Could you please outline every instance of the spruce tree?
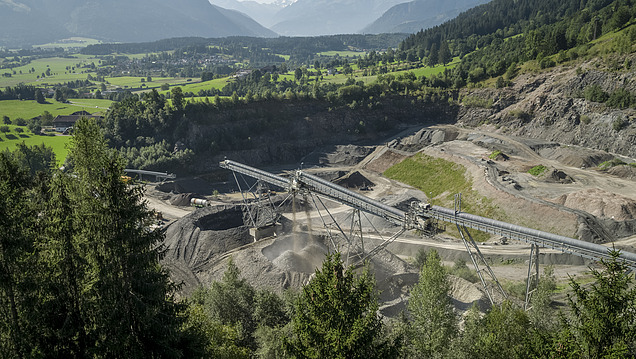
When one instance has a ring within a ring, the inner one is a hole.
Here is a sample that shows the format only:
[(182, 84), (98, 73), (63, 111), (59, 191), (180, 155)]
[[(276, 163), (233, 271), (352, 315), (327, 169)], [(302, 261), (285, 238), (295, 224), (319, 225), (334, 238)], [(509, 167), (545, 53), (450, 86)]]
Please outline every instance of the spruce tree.
[(129, 186), (120, 179), (123, 173), (123, 162), (116, 152), (108, 149), (101, 131), (94, 119), (82, 119), (77, 122), (69, 155), (79, 188), (76, 193), (75, 226), (75, 240), (79, 243), (86, 243), (85, 259), (87, 263), (84, 293), (86, 303), (82, 310), (90, 339), (94, 344), (90, 354), (99, 357), (173, 357), (179, 354), (174, 348), (178, 335), (179, 321), (177, 315), (178, 308), (172, 297), (173, 286), (169, 282), (167, 273), (160, 267), (162, 233), (157, 229), (150, 229), (153, 218), (143, 199), (143, 188), (136, 186)]
[(377, 312), (378, 308), (374, 279), (366, 268), (360, 276), (355, 276), (352, 268), (344, 269), (339, 253), (328, 255), (321, 269), (316, 271), (315, 276), (303, 289), (296, 305), (296, 313), (292, 320), (294, 337), (285, 341), (285, 347), (294, 358), (386, 358), (397, 357), (398, 346), (384, 339), (382, 321)]
[(569, 280), (574, 294), (568, 297), (571, 314), (569, 322), (564, 323), (563, 332), (572, 333), (573, 341), (584, 358), (596, 358), (605, 357), (609, 358), (630, 357), (636, 356), (636, 288), (634, 288), (634, 275), (626, 264), (619, 259), (619, 251), (611, 250), (609, 254), (613, 257), (609, 260), (601, 260), (601, 269), (591, 268), (592, 275), (597, 279), (590, 287), (584, 287), (573, 279)]
[(419, 281), (411, 291), (408, 306), (409, 311), (412, 317), (412, 325), (411, 340), (418, 352), (427, 357), (442, 357), (448, 348), (448, 343), (457, 335), (457, 317), (455, 313), (450, 295), (450, 283), (445, 269), (437, 252), (433, 250), (426, 255), (426, 259), (421, 269)]
[(36, 213), (29, 199), (31, 182), (28, 172), (17, 163), (8, 152), (0, 152), (0, 333), (0, 352), (5, 357), (25, 358), (31, 354), (31, 344), (35, 337), (32, 332), (37, 315), (32, 309), (36, 298), (36, 285), (33, 280), (36, 276), (37, 268), (37, 257), (35, 253), (33, 237), (33, 231)]

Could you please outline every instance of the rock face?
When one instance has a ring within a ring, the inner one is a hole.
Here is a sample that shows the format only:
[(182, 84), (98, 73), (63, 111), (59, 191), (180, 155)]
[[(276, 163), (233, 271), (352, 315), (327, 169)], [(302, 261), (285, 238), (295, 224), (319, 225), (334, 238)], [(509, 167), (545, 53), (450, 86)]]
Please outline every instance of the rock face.
[(455, 131), (424, 128), (413, 135), (405, 138), (394, 140), (387, 144), (388, 147), (403, 151), (415, 152), (426, 146), (440, 144), (444, 142), (451, 141), (457, 138), (458, 134)]
[[(321, 164), (342, 165), (352, 164), (366, 156), (370, 150), (364, 145), (374, 144), (402, 130), (407, 124), (424, 126), (449, 121), (454, 118), (453, 108), (427, 103), (411, 103), (410, 99), (398, 97), (388, 101), (381, 111), (364, 108), (353, 110), (347, 107), (332, 110), (327, 102), (315, 100), (288, 103), (275, 101), (249, 104), (234, 108), (204, 113), (201, 118), (187, 123), (187, 129), (180, 133), (175, 133), (172, 140), (184, 142), (188, 148), (203, 149), (197, 152), (201, 156), (190, 169), (194, 173), (206, 173), (218, 168), (218, 162), (226, 158), (250, 165), (263, 166), (296, 163), (303, 161)], [(204, 151), (210, 148), (211, 143), (219, 145), (222, 149), (211, 154)], [(338, 151), (340, 145), (350, 148), (348, 156), (342, 155), (347, 151)], [(360, 130), (360, 123), (364, 124), (364, 131)]]
[[(492, 103), (488, 108), (476, 107), (462, 107), (457, 118), (458, 124), (478, 126), (484, 123), (496, 124), (500, 131), (515, 135), (613, 153), (636, 158), (636, 125), (632, 119), (636, 117), (636, 109), (613, 109), (604, 104), (588, 101), (582, 97), (583, 91), (590, 85), (597, 85), (606, 92), (611, 93), (620, 87), (636, 93), (636, 84), (633, 71), (606, 72), (595, 70), (592, 63), (583, 63), (578, 69), (559, 67), (536, 75), (526, 74), (517, 77), (511, 87), (497, 90), (493, 89), (471, 90), (463, 95), (469, 97), (476, 97)], [(582, 166), (592, 166), (607, 159), (607, 155), (591, 154), (589, 159), (578, 164)], [(567, 151), (561, 150), (553, 156), (567, 157)], [(626, 121), (626, 125), (621, 128), (615, 125), (616, 121)], [(630, 61), (634, 61), (635, 56), (631, 55)]]

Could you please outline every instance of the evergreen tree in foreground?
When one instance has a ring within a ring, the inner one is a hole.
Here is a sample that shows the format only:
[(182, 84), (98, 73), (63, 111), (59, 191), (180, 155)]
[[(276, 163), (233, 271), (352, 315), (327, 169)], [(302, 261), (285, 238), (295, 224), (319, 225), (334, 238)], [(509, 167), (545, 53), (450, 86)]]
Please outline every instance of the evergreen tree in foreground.
[(70, 151), (70, 161), (73, 166), (73, 174), (51, 169), (54, 159), (45, 148), (20, 146), (14, 153), (0, 152), (0, 358), (58, 357), (63, 358), (162, 358), (189, 356), (187, 342), (196, 341), (201, 332), (183, 332), (181, 307), (172, 297), (173, 286), (160, 265), (162, 233), (149, 227), (153, 217), (143, 201), (141, 187), (130, 187), (122, 181), (123, 165), (116, 152), (107, 148), (101, 131), (94, 120), (79, 120)]
[(428, 254), (420, 272), (419, 281), (411, 291), (408, 306), (409, 311), (412, 317), (412, 327), (411, 340), (418, 352), (426, 357), (443, 357), (445, 352), (449, 349), (448, 343), (457, 335), (457, 316), (454, 311), (453, 303), (449, 294), (451, 289), (446, 270), (442, 265), (439, 255), (433, 250)]
[(101, 357), (175, 357), (179, 355), (174, 347), (178, 334), (177, 306), (171, 296), (173, 287), (169, 282), (168, 275), (159, 265), (162, 235), (158, 229), (151, 230), (152, 215), (143, 201), (143, 191), (141, 187), (129, 186), (120, 179), (123, 172), (123, 162), (116, 152), (107, 148), (102, 132), (94, 120), (79, 120), (75, 127), (75, 132), (69, 156), (74, 166), (78, 188), (75, 194), (74, 241), (80, 247), (86, 264), (82, 288), (84, 293), (83, 319), (92, 347), (91, 354)]
[(554, 353), (562, 352), (579, 353), (579, 357), (588, 358), (632, 358), (636, 356), (636, 288), (634, 288), (634, 275), (626, 264), (619, 259), (619, 251), (611, 250), (612, 260), (601, 260), (601, 269), (590, 268), (595, 281), (588, 289), (573, 279), (569, 280), (574, 294), (567, 297), (571, 311), (568, 321), (562, 323), (562, 329), (555, 341)]
[(34, 252), (33, 233), (36, 212), (29, 200), (29, 192), (31, 185), (31, 179), (27, 172), (6, 152), (0, 152), (0, 357), (17, 358), (23, 358), (29, 356), (31, 343), (36, 337), (33, 332), (37, 316), (32, 309), (34, 304), (37, 300), (33, 273), (37, 271), (37, 258)]
[(314, 278), (305, 286), (296, 306), (296, 314), (292, 319), (293, 337), (285, 342), (285, 346), (292, 356), (298, 358), (386, 358), (397, 357), (398, 347), (396, 343), (388, 342), (383, 336), (383, 324), (377, 312), (378, 308), (374, 279), (367, 269), (359, 276), (354, 275), (352, 268), (344, 269), (339, 253), (327, 255), (321, 270), (317, 270)]

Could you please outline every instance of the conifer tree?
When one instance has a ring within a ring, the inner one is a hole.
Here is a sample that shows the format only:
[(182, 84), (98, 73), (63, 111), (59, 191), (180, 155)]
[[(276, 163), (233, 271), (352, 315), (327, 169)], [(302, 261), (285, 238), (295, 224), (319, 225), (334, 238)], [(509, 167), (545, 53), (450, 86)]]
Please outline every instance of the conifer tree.
[(596, 280), (589, 288), (584, 287), (573, 279), (569, 281), (574, 293), (568, 299), (571, 310), (571, 315), (569, 323), (564, 323), (564, 331), (571, 333), (574, 339), (569, 341), (575, 343), (584, 358), (605, 358), (634, 357), (636, 353), (636, 289), (633, 284), (634, 276), (629, 270), (626, 264), (619, 259), (619, 251), (611, 250), (612, 260), (601, 260), (602, 269), (591, 268), (592, 274)]
[(0, 152), (0, 329), (0, 353), (7, 357), (23, 358), (31, 354), (31, 342), (35, 338), (32, 334), (35, 313), (31, 309), (36, 298), (36, 292), (32, 274), (36, 271), (37, 258), (34, 254), (33, 227), (36, 214), (29, 200), (30, 178), (25, 169), (20, 167), (10, 154), (5, 152)]
[(433, 250), (426, 255), (426, 259), (420, 271), (420, 279), (411, 292), (408, 304), (408, 308), (413, 320), (413, 326), (411, 342), (413, 342), (418, 351), (426, 357), (442, 356), (448, 348), (448, 343), (457, 335), (457, 319), (450, 296), (450, 285), (446, 271), (437, 252)]
[(76, 123), (74, 136), (69, 154), (79, 188), (76, 193), (75, 240), (86, 244), (86, 285), (83, 289), (86, 303), (82, 310), (90, 339), (95, 344), (91, 354), (100, 357), (170, 357), (179, 355), (173, 347), (178, 337), (179, 321), (177, 315), (178, 308), (171, 295), (173, 287), (169, 282), (167, 274), (160, 266), (162, 232), (157, 229), (151, 230), (152, 215), (143, 201), (143, 191), (141, 187), (128, 185), (122, 181), (123, 163), (117, 154), (107, 148), (102, 133), (94, 119), (82, 119)]
[(359, 276), (354, 275), (352, 268), (344, 269), (339, 253), (327, 255), (321, 270), (317, 270), (311, 282), (305, 286), (296, 306), (296, 313), (292, 320), (294, 337), (285, 341), (285, 346), (292, 356), (298, 358), (386, 358), (397, 357), (398, 345), (383, 338), (383, 327), (381, 319), (377, 313), (378, 305), (375, 290), (375, 281), (367, 269)]

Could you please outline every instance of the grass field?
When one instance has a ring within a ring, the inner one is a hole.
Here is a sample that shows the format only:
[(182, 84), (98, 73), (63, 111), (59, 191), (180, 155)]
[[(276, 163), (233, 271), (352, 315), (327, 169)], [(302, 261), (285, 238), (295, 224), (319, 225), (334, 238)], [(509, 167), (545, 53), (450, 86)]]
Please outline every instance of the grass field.
[[(112, 86), (123, 88), (139, 88), (143, 86), (150, 88), (159, 88), (162, 84), (167, 83), (172, 86), (174, 85), (178, 85), (194, 83), (200, 81), (198, 78), (182, 78), (162, 77), (152, 78), (151, 82), (145, 81), (147, 77), (141, 77), (124, 76), (120, 77), (106, 77), (105, 80)], [(144, 80), (142, 83), (142, 79)]]
[[(91, 56), (81, 55), (74, 55), (74, 58), (63, 58), (57, 57), (53, 58), (37, 59), (26, 65), (10, 69), (0, 70), (3, 73), (15, 71), (16, 74), (11, 77), (0, 77), (0, 88), (5, 88), (11, 86), (15, 86), (21, 83), (43, 87), (47, 85), (55, 84), (78, 80), (82, 80), (86, 79), (89, 73), (96, 75), (92, 72), (80, 73), (89, 69), (78, 68), (78, 66), (87, 65), (93, 62), (97, 65), (99, 60), (95, 59)], [(47, 71), (49, 68), (52, 75), (39, 79), (36, 77)], [(76, 67), (75, 73), (69, 73), (67, 66)], [(28, 73), (33, 68), (35, 72)]]
[(40, 45), (34, 45), (33, 47), (45, 49), (50, 48), (65, 48), (63, 49), (85, 47), (89, 45), (98, 44), (102, 42), (95, 39), (79, 37), (72, 37), (67, 39), (61, 40), (57, 42), (44, 44)]
[(9, 125), (10, 132), (6, 133), (0, 133), (0, 151), (7, 149), (12, 150), (20, 143), (24, 142), (26, 145), (30, 146), (44, 144), (52, 148), (56, 156), (57, 165), (59, 166), (63, 164), (68, 154), (68, 150), (67, 146), (71, 139), (71, 136), (37, 136), (33, 134), (24, 127), (22, 127), (24, 131), (23, 133), (17, 133), (15, 130), (18, 126)]
[[(462, 210), (469, 213), (505, 221), (505, 214), (496, 208), (489, 199), (483, 197), (472, 188), (472, 180), (467, 177), (465, 168), (459, 164), (419, 153), (393, 166), (385, 171), (384, 175), (390, 178), (412, 186), (421, 190), (428, 196), (431, 203), (452, 208), (455, 194), (462, 193)], [(482, 232), (472, 233), (476, 240), (483, 241), (488, 239), (489, 235)]]
[[(428, 77), (439, 74), (444, 72), (445, 69), (451, 69), (458, 65), (461, 62), (457, 56), (450, 63), (445, 66), (439, 65), (432, 67), (424, 67), (415, 69), (395, 71), (388, 73), (396, 76), (400, 74), (411, 72), (418, 77), (424, 76)], [(349, 76), (342, 74), (338, 74), (330, 76), (324, 75), (323, 82), (341, 84), (346, 82)], [(361, 81), (367, 84), (369, 84), (377, 80), (377, 75), (362, 76), (363, 71), (355, 71), (353, 74), (355, 81)]]
[[(171, 87), (176, 85), (181, 86), (183, 92), (192, 92), (196, 94), (201, 90), (209, 90), (213, 88), (216, 89), (221, 89), (231, 80), (227, 77), (223, 78), (215, 79), (210, 81), (181, 84), (171, 82)], [(158, 93), (163, 94), (169, 93), (172, 90), (165, 91), (161, 91)]]
[(348, 51), (328, 51), (324, 52), (321, 52), (316, 55), (324, 56), (328, 56), (333, 57), (337, 55), (341, 57), (353, 57), (358, 56), (362, 57), (366, 55), (366, 52)]
[(7, 116), (12, 120), (19, 118), (29, 119), (40, 115), (47, 111), (54, 116), (61, 115), (68, 115), (74, 112), (84, 110), (92, 114), (99, 113), (103, 113), (112, 103), (112, 101), (106, 100), (83, 99), (71, 100), (73, 103), (60, 103), (51, 99), (47, 99), (48, 103), (44, 104), (39, 104), (33, 100), (27, 100), (23, 101), (17, 100), (8, 100), (0, 101), (0, 116)]

